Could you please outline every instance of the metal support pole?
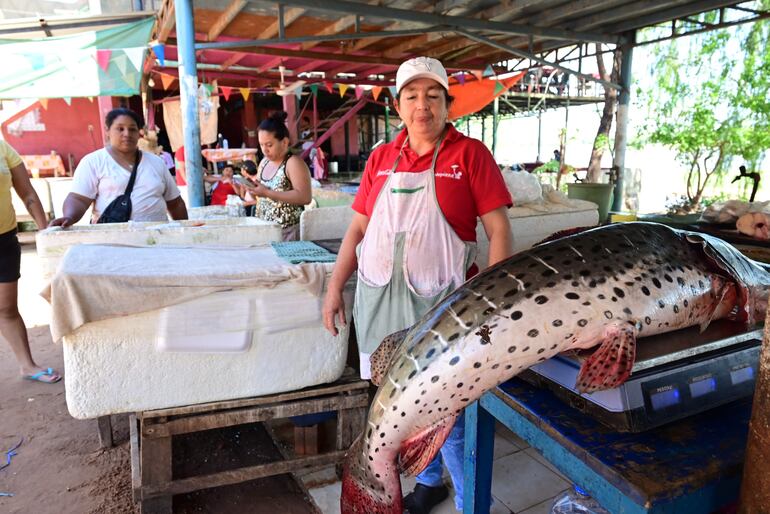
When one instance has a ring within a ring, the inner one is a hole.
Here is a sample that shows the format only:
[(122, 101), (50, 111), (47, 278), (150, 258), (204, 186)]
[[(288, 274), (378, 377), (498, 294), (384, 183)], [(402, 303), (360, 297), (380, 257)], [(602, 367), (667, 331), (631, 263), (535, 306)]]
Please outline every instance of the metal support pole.
[(390, 126), (389, 115), (390, 111), (389, 104), (389, 100), (387, 97), (385, 100), (385, 119), (384, 117), (385, 125), (385, 141), (386, 143), (390, 142)]
[(284, 4), (278, 4), (278, 8), (279, 36), (280, 40), (285, 38), (285, 33), (284, 10)]
[(175, 14), (177, 41), (180, 65), (179, 70), (180, 96), (185, 155), (185, 168), (188, 187), (188, 206), (193, 207), (200, 207), (204, 205), (204, 193), (201, 154), (199, 117), (197, 92), (198, 88), (197, 73), (195, 55), (194, 25), (192, 0), (176, 0), (175, 5)]
[(482, 116), (481, 119), (481, 139), (482, 143), (485, 143), (486, 121), (486, 116)]
[(538, 139), (537, 148), (537, 153), (536, 162), (541, 162), (541, 156), (542, 134), (542, 110), (538, 110), (538, 132), (537, 141)]
[(497, 144), (497, 135), (499, 123), (499, 97), (495, 97), (493, 104), (493, 123), (492, 146), (492, 152), (493, 156), (495, 156)]
[(349, 124), (349, 120), (343, 125), (344, 135), (344, 144), (346, 159), (346, 171), (348, 172), (352, 171), (351, 168), (350, 145)]
[(635, 32), (633, 31), (626, 36), (627, 43), (621, 49), (621, 71), (619, 80), (622, 87), (619, 93), (616, 117), (615, 148), (613, 166), (617, 171), (617, 175), (614, 190), (614, 197), (611, 210), (616, 211), (622, 210), (623, 202), (623, 180), (627, 139), (628, 115), (630, 100), (632, 77), (632, 67), (633, 47), (635, 40)]

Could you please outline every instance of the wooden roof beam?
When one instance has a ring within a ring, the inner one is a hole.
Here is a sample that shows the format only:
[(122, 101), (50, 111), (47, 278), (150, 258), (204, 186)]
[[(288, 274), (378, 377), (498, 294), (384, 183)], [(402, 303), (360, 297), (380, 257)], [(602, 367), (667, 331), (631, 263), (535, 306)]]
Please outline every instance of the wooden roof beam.
[(174, 0), (165, 0), (159, 11), (158, 16), (159, 16), (158, 27), (156, 38), (160, 43), (165, 43), (175, 26), (175, 4)]
[(229, 4), (212, 25), (207, 35), (207, 41), (215, 41), (224, 30), (243, 9), (248, 2), (248, 0), (232, 0)]

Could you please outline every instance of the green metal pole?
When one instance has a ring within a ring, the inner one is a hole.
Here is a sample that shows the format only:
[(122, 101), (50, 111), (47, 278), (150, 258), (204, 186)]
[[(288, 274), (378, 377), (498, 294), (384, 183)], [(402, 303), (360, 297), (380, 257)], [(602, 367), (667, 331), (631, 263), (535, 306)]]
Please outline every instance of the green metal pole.
[(495, 155), (497, 143), (497, 136), (499, 120), (499, 97), (495, 97), (493, 105), (493, 122), (492, 145), (492, 151), (494, 157)]
[(385, 109), (385, 141), (386, 143), (390, 142), (390, 134), (389, 111), (390, 111), (389, 104), (389, 99), (385, 97), (385, 104), (386, 102)]

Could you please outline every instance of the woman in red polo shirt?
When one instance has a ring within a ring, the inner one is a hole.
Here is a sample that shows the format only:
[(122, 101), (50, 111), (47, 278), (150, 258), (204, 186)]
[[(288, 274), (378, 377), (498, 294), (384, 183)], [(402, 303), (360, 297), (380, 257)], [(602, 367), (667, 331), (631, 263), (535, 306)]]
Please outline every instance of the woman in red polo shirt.
[[(402, 64), (397, 73), (395, 107), (406, 127), (394, 141), (376, 149), (369, 158), (353, 207), (355, 214), (343, 240), (324, 301), (323, 314), (325, 327), (336, 335), (336, 323), (345, 323), (342, 289), (349, 276), (357, 270), (357, 285), (354, 312), (362, 378), (370, 378), (369, 357), (385, 336), (411, 326), (426, 312), (478, 270), (474, 263), (476, 224), (480, 217), (490, 243), (488, 266), (512, 255), (512, 243), (507, 211), (512, 201), (494, 157), (480, 141), (463, 136), (447, 121), (450, 98), (446, 71), (438, 60), (419, 56)], [(418, 477), (415, 491), (404, 498), (404, 506), (411, 512), (427, 512), (446, 497), (448, 492), (441, 479), (442, 455), (455, 485), (455, 506), (462, 511), (462, 445), (464, 425), (460, 417), (438, 456)]]

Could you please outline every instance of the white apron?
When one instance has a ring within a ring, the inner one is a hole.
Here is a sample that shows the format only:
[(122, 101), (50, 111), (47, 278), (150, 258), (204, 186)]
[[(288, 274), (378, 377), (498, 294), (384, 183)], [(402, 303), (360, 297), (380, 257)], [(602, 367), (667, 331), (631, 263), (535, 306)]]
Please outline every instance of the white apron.
[(385, 336), (413, 325), (422, 315), (465, 281), (466, 272), (475, 259), (475, 244), (461, 240), (444, 217), (437, 200), (435, 188), (435, 165), (443, 136), (437, 143), (430, 168), (421, 172), (395, 172), (403, 151), (403, 145), (388, 177), (379, 193), (363, 239), (358, 248), (358, 279), (354, 307), (354, 315), (362, 378), (367, 379), (371, 377), (369, 358)]

